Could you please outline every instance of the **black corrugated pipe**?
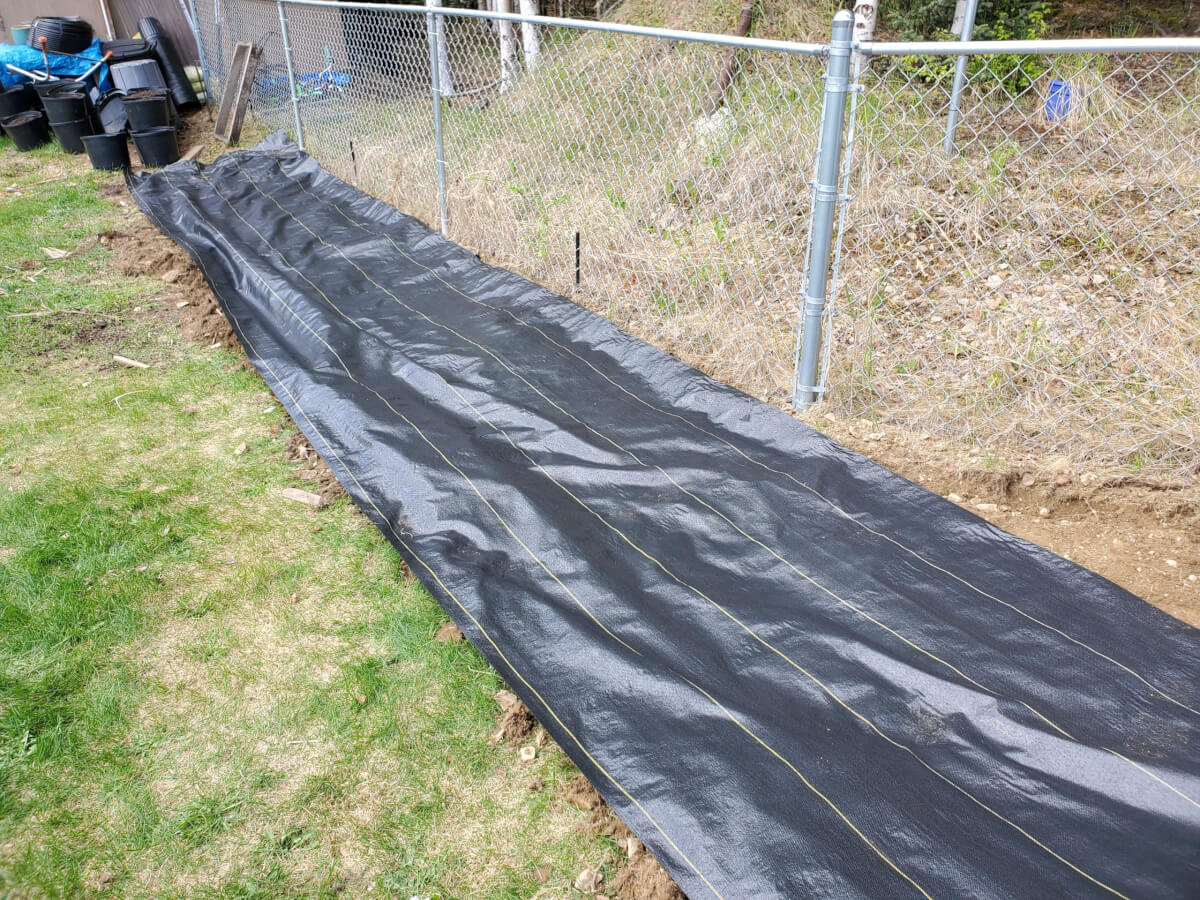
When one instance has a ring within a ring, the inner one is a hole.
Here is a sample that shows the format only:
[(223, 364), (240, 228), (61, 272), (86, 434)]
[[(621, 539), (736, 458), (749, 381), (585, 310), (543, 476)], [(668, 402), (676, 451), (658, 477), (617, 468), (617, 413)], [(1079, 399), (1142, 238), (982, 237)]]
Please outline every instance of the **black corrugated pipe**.
[(177, 108), (181, 110), (199, 106), (200, 102), (186, 74), (184, 66), (172, 41), (161, 24), (155, 17), (149, 16), (139, 19), (138, 28), (142, 38), (150, 44), (163, 72), (164, 78)]

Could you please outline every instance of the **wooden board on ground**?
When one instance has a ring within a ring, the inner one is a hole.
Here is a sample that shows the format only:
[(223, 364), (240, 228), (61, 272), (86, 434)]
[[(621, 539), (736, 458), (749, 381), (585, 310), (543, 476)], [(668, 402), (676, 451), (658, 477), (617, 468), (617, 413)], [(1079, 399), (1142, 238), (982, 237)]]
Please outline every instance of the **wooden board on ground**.
[(232, 62), (222, 95), (214, 127), (215, 136), (228, 144), (238, 142), (247, 108), (257, 62), (262, 52), (262, 46), (244, 42), (238, 42), (235, 47)]

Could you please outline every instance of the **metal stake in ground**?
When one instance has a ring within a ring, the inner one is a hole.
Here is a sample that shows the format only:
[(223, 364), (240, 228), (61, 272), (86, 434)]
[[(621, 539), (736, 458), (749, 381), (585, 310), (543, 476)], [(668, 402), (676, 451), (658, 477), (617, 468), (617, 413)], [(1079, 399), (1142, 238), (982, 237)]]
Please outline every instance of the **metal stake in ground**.
[(825, 85), (817, 174), (813, 187), (810, 252), (806, 268), (808, 275), (805, 293), (800, 352), (795, 373), (793, 403), (802, 411), (814, 403), (820, 390), (817, 383), (832, 250), (833, 226), (839, 195), (838, 182), (842, 155), (846, 105), (849, 89), (849, 73), (852, 41), (853, 13), (842, 9), (834, 16)]
[(277, 5), (282, 43), (284, 51), (289, 90), (296, 131), (296, 137), (297, 145), (301, 150), (305, 150), (305, 143), (302, 120), (299, 107), (299, 99), (290, 43), (287, 15), (281, 0), (277, 0)]

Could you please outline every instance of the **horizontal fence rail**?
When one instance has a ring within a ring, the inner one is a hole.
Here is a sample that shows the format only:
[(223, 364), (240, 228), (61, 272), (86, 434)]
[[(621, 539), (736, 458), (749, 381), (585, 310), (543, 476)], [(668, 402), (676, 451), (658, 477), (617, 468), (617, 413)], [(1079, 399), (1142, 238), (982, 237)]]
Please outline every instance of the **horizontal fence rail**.
[[(219, 95), (236, 41), (263, 46), (250, 106), (265, 128), (287, 128), (325, 167), (483, 255), (576, 300), (717, 377), (780, 405), (819, 398), (825, 408), (1013, 452), (1070, 455), (1097, 467), (1121, 467), (1168, 479), (1196, 474), (1200, 452), (1200, 274), (1200, 39), (1118, 39), (1090, 41), (862, 43), (847, 86), (829, 77), (839, 45), (789, 42), (509, 13), (312, 0), (191, 0), (210, 87)], [(819, 168), (819, 156), (836, 151), (844, 162)]]

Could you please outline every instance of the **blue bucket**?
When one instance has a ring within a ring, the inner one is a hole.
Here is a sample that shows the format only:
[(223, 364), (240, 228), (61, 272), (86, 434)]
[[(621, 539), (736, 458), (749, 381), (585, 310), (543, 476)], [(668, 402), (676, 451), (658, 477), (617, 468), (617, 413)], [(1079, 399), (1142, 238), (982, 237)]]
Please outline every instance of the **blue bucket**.
[(27, 45), (30, 31), (33, 26), (29, 23), (23, 23), (11, 28), (12, 42), (15, 45)]
[(1045, 118), (1049, 122), (1059, 121), (1068, 117), (1077, 107), (1081, 98), (1081, 91), (1069, 82), (1056, 79), (1050, 81), (1049, 90), (1044, 109)]

